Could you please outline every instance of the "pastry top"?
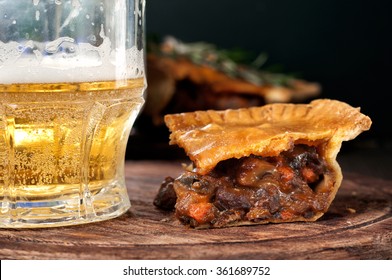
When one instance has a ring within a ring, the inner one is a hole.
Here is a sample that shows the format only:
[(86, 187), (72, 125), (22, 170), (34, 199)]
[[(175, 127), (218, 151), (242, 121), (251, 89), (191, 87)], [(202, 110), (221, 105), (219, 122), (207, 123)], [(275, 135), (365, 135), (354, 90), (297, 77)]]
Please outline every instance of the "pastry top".
[(184, 149), (186, 153), (196, 166), (196, 173), (205, 174), (212, 170), (220, 161), (232, 158), (239, 158), (251, 155), (268, 156), (276, 156), (281, 152), (290, 149), (295, 143), (315, 143), (326, 142), (325, 158), (334, 161), (343, 141), (352, 140), (364, 131), (369, 130), (372, 122), (369, 117), (361, 113), (359, 108), (355, 108), (341, 101), (326, 99), (317, 99), (308, 104), (276, 103), (258, 107), (231, 110), (215, 111), (211, 110), (177, 114), (170, 114), (165, 116), (165, 122), (170, 131), (170, 144), (175, 144)]

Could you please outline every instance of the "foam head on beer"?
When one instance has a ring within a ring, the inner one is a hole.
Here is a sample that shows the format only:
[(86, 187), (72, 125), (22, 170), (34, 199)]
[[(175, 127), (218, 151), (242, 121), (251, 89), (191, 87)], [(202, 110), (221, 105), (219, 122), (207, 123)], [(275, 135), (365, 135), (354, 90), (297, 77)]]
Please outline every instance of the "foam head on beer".
[(142, 77), (144, 74), (143, 50), (138, 50), (135, 45), (129, 49), (111, 49), (111, 41), (105, 36), (103, 42), (99, 47), (86, 43), (77, 44), (74, 39), (66, 37), (56, 39), (54, 42), (43, 44), (31, 41), (27, 41), (22, 43), (13, 42), (5, 43), (0, 42), (0, 83), (4, 84), (23, 83), (83, 82), (119, 80)]
[(64, 0), (60, 1), (46, 0), (21, 0), (15, 1), (5, 0), (0, 2), (0, 83), (27, 83), (36, 82), (40, 83), (55, 82), (86, 82), (108, 80), (119, 80), (140, 77), (144, 73), (143, 50), (143, 25), (144, 1), (138, 0), (127, 1), (119, 0)]

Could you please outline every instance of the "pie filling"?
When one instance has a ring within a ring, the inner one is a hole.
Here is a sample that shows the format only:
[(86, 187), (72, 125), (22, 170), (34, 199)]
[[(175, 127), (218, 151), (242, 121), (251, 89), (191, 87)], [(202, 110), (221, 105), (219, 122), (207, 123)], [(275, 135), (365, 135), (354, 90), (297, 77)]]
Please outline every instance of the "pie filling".
[(233, 224), (243, 224), (309, 220), (316, 217), (318, 213), (325, 213), (328, 207), (328, 198), (332, 189), (326, 178), (330, 178), (331, 172), (320, 154), (320, 147), (297, 144), (291, 150), (282, 152), (280, 155), (272, 157), (251, 156), (238, 159), (231, 159), (220, 162), (212, 171), (205, 175), (200, 175), (193, 171), (186, 171), (176, 179), (169, 177), (163, 182), (154, 202), (157, 207), (167, 210), (175, 208), (175, 215), (180, 221), (193, 227), (224, 227)]

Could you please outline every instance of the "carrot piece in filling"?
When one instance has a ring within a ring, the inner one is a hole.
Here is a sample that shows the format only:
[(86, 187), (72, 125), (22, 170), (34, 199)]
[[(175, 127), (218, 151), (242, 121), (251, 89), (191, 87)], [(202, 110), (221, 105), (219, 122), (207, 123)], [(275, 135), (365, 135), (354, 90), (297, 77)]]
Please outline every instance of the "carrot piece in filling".
[(196, 220), (199, 224), (203, 224), (208, 223), (212, 220), (214, 219), (215, 215), (213, 210), (214, 206), (210, 203), (194, 203), (189, 205), (188, 213), (190, 217)]
[(305, 167), (301, 170), (301, 174), (304, 179), (307, 183), (311, 183), (317, 181), (319, 177), (314, 171), (313, 169), (306, 167)]
[(282, 173), (281, 174), (282, 181), (286, 183), (291, 181), (293, 180), (295, 175), (293, 169), (287, 166), (281, 166), (277, 167), (278, 172)]

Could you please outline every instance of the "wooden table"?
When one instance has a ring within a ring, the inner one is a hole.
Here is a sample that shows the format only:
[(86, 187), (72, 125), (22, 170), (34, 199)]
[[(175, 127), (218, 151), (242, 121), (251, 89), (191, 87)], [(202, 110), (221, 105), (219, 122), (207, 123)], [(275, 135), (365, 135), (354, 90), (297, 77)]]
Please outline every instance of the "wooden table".
[(276, 224), (220, 229), (198, 230), (190, 229), (180, 224), (172, 217), (172, 213), (159, 210), (154, 207), (152, 202), (161, 182), (167, 175), (176, 176), (181, 172), (180, 163), (175, 161), (127, 161), (126, 166), (126, 178), (132, 206), (128, 212), (119, 218), (94, 224), (59, 228), (18, 230), (0, 229), (0, 259), (189, 259), (392, 259), (392, 181), (344, 171), (344, 179), (341, 187), (327, 214), (315, 223), (296, 223)]

